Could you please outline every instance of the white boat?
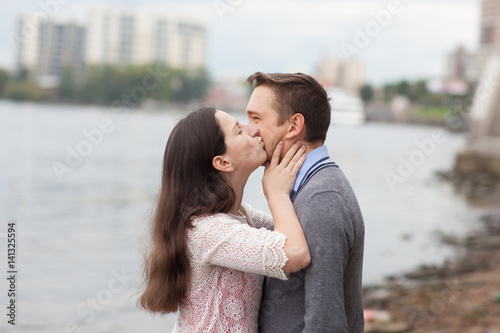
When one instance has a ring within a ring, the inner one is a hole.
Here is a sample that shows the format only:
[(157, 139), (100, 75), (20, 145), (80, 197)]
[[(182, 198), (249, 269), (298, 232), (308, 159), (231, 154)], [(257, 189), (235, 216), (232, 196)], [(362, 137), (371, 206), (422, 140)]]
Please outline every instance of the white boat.
[(331, 109), (331, 124), (360, 125), (364, 124), (366, 121), (366, 117), (364, 104), (360, 97), (353, 93), (352, 92), (337, 88), (327, 89), (329, 93)]

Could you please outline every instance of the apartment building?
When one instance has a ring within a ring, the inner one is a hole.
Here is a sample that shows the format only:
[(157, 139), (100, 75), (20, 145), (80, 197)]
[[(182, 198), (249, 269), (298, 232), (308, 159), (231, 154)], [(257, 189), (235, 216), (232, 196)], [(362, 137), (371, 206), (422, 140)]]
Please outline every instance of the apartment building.
[(207, 30), (205, 22), (195, 17), (165, 10), (138, 8), (101, 7), (91, 9), (86, 17), (81, 21), (62, 19), (41, 20), (36, 18), (35, 14), (24, 14), (17, 20), (17, 57), (16, 61), (18, 70), (24, 68), (29, 70), (41, 86), (51, 87), (57, 85), (65, 67), (69, 67), (79, 73), (83, 72), (87, 64), (137, 65), (157, 62), (174, 67), (191, 69), (205, 66)]
[(85, 69), (85, 44), (86, 40), (85, 31), (85, 27), (83, 23), (71, 20), (40, 20), (35, 23), (32, 20), (32, 16), (27, 14), (20, 17), (18, 21), (18, 39), (17, 66), (18, 70), (27, 69), (34, 75), (40, 85), (49, 87), (58, 84), (59, 80), (64, 68), (68, 67), (80, 73)]
[(86, 62), (90, 64), (100, 63), (127, 64), (143, 64), (157, 62), (180, 68), (195, 68), (205, 65), (206, 49), (206, 26), (204, 22), (196, 18), (172, 12), (143, 8), (131, 9), (110, 8), (95, 8), (90, 11), (87, 27), (87, 47)]

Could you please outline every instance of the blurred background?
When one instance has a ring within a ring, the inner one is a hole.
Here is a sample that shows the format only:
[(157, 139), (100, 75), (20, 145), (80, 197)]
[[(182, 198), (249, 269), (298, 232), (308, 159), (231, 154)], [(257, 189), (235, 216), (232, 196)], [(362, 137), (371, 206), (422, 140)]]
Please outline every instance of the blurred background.
[[(346, 1), (246, 1), (242, 0), (132, 1), (29, 0), (2, 5), (0, 21), (0, 246), (6, 254), (8, 222), (17, 222), (17, 322), (15, 328), (2, 316), (0, 327), (8, 332), (169, 332), (176, 316), (154, 317), (135, 307), (141, 272), (141, 251), (159, 185), (163, 152), (169, 133), (178, 120), (199, 104), (212, 104), (246, 122), (245, 108), (252, 89), (244, 80), (255, 72), (304, 72), (317, 78), (330, 93), (333, 117), (326, 144), (333, 160), (341, 166), (357, 194), (366, 224), (364, 285), (383, 286), (410, 271), (444, 267), (465, 249), (461, 240), (478, 233), (484, 220), (498, 222), (500, 161), (500, 0)], [(250, 177), (244, 199), (257, 209), (269, 211), (262, 191), (262, 167)], [(7, 280), (0, 279), (0, 304), (7, 305)], [(499, 240), (487, 256), (498, 265)], [(430, 316), (444, 315), (445, 311), (431, 310), (429, 301), (422, 305)], [(500, 285), (485, 283), (488, 295), (500, 290)], [(6, 255), (1, 254), (2, 271), (7, 272)], [(469, 324), (484, 323), (480, 318), (470, 317)], [(500, 233), (500, 226), (488, 234)], [(441, 299), (446, 308), (452, 303)]]

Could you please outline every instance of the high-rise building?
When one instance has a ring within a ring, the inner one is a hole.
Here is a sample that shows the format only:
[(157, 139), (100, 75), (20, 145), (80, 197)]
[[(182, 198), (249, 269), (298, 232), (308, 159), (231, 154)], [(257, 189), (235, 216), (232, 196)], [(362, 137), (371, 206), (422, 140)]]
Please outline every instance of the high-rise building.
[(86, 24), (70, 20), (46, 20), (34, 19), (35, 15), (26, 14), (21, 16), (17, 23), (17, 70), (24, 68), (29, 70), (40, 85), (50, 87), (58, 85), (62, 73), (66, 66), (81, 74), (87, 64), (139, 65), (157, 62), (178, 68), (197, 68), (205, 65), (206, 47), (206, 26), (203, 21), (189, 16), (150, 9), (127, 9), (111, 7), (93, 8), (86, 19)]
[(37, 25), (31, 21), (31, 15), (25, 14), (20, 16), (16, 24), (15, 32), (11, 35), (12, 42), (16, 48), (16, 70), (19, 71), (24, 68), (31, 71), (36, 67), (38, 56), (38, 35), (39, 29)]
[(22, 15), (18, 22), (18, 45), (17, 64), (18, 70), (25, 69), (29, 70), (35, 77), (40, 85), (50, 87), (58, 84), (61, 75), (65, 67), (70, 68), (79, 73), (83, 72), (85, 64), (84, 60), (85, 54), (85, 29), (82, 23), (74, 21), (51, 20), (45, 21), (40, 20), (35, 24), (32, 20), (32, 15)]
[(98, 63), (127, 64), (143, 64), (158, 62), (180, 68), (195, 68), (205, 65), (206, 45), (206, 26), (204, 22), (196, 18), (170, 12), (143, 8), (133, 9), (104, 7), (92, 9), (88, 18), (87, 31), (87, 49), (86, 62), (92, 64)]
[(39, 43), (38, 54), (38, 64), (36, 72), (37, 76), (41, 78), (55, 79), (60, 77), (65, 67), (70, 68), (78, 73), (83, 73), (85, 66), (84, 58), (85, 56), (85, 28), (80, 24), (73, 22), (64, 22), (60, 23), (52, 22), (40, 23)]
[(478, 56), (478, 69), (480, 74), (484, 70), (489, 58), (493, 55), (500, 55), (500, 0), (482, 0), (481, 19), (480, 46)]
[(356, 92), (365, 84), (365, 66), (363, 62), (353, 59), (349, 61), (329, 59), (330, 58), (324, 58), (318, 63), (315, 76), (317, 80), (325, 86), (337, 87)]
[(453, 52), (447, 56), (447, 60), (446, 77), (447, 80), (459, 80), (467, 82), (476, 81), (477, 79), (477, 70), (476, 55), (469, 52), (462, 46), (460, 46)]

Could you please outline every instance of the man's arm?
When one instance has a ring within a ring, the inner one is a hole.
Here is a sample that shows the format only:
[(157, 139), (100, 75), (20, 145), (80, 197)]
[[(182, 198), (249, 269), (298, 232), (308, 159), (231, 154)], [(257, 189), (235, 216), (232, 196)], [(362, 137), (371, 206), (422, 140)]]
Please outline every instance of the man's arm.
[(309, 267), (305, 269), (305, 327), (303, 332), (349, 332), (344, 301), (344, 273), (347, 266), (349, 251), (349, 238), (348, 234), (349, 222), (348, 206), (343, 196), (335, 191), (327, 191), (315, 194), (310, 201), (311, 207), (299, 217), (303, 225), (306, 238), (310, 247), (311, 263)]

